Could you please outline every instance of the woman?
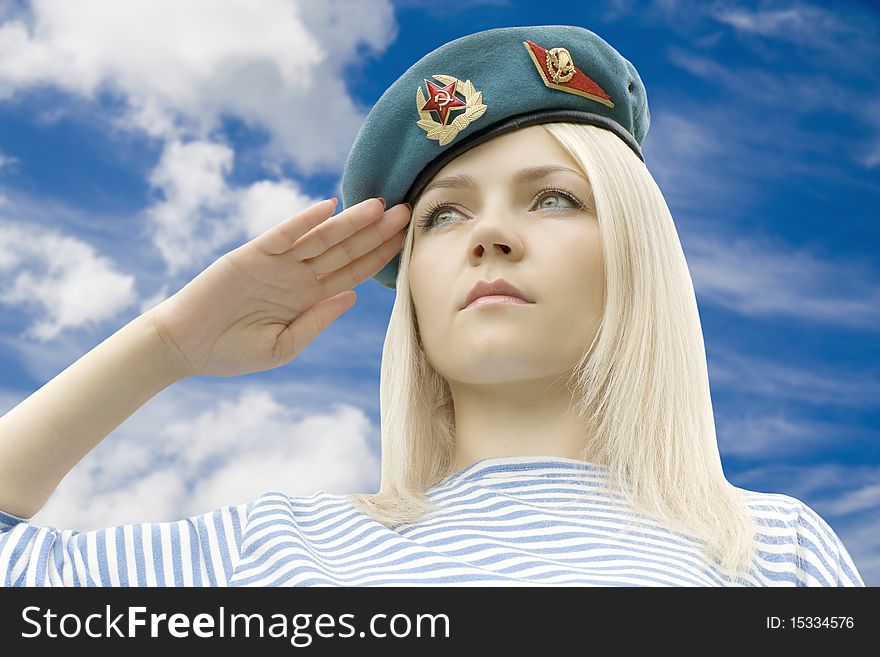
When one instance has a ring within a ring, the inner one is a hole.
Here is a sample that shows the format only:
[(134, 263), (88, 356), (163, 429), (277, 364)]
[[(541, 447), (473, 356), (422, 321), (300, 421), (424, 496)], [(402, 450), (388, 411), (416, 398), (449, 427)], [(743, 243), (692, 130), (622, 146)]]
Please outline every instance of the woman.
[[(718, 453), (699, 318), (689, 273), (668, 208), (642, 160), (641, 145), (650, 121), (644, 87), (634, 67), (597, 35), (578, 27), (546, 26), (492, 30), (458, 39), (423, 57), (390, 87), (370, 112), (352, 149), (342, 182), (346, 209), (334, 218), (335, 200), (319, 202), (221, 258), (178, 293), (128, 325), (0, 419), (0, 572), (5, 585), (372, 585), (379, 584), (864, 586), (859, 573), (836, 533), (810, 507), (790, 496), (740, 490), (725, 481)], [(231, 376), (285, 365), (356, 300), (352, 287), (371, 277), (397, 292), (384, 347), (381, 374), (382, 480), (376, 495), (289, 497), (281, 491), (175, 523), (151, 523), (84, 533), (32, 527), (28, 523), (70, 467), (130, 413), (169, 383), (191, 375)]]

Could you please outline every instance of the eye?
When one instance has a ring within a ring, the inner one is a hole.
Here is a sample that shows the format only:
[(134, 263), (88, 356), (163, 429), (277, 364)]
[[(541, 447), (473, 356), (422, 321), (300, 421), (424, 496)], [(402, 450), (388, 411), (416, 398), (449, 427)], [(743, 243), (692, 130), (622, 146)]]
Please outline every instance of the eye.
[(585, 205), (572, 194), (560, 189), (548, 188), (539, 191), (535, 199), (536, 205), (532, 206), (540, 209), (582, 209)]
[[(555, 210), (580, 210), (585, 208), (584, 204), (570, 192), (556, 188), (546, 188), (539, 190), (530, 209)], [(430, 229), (436, 226), (454, 223), (465, 215), (449, 201), (441, 201), (430, 206), (421, 213), (421, 220), (417, 224), (420, 228)]]
[(418, 224), (419, 227), (426, 228), (430, 228), (436, 225), (440, 225), (452, 222), (456, 215), (462, 216), (462, 213), (457, 210), (451, 205), (445, 202), (440, 202), (429, 207), (421, 214), (422, 220)]

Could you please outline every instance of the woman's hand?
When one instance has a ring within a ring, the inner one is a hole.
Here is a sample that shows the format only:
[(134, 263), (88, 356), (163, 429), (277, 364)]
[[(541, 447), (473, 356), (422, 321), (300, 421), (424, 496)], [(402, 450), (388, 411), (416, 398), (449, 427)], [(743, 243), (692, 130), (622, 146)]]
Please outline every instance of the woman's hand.
[(357, 296), (352, 288), (379, 272), (400, 251), (411, 211), (403, 203), (385, 211), (383, 201), (373, 197), (332, 216), (337, 204), (331, 200), (321, 201), (283, 221), (247, 243), (219, 258), (177, 293), (148, 311), (158, 334), (178, 363), (182, 376), (209, 375), (228, 377), (272, 369), (290, 362), (333, 321), (353, 306)]

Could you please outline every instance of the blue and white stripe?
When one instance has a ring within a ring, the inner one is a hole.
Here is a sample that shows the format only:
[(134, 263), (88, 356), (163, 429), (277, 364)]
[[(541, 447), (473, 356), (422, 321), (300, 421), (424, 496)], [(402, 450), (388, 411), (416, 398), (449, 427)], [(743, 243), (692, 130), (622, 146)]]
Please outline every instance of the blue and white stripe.
[(482, 459), (428, 492), (439, 511), (419, 521), (390, 530), (357, 510), (343, 495), (320, 492), (308, 497), (290, 497), (280, 492), (268, 492), (254, 501), (174, 522), (137, 524), (86, 532), (32, 526), (23, 519), (0, 512), (0, 584), (7, 586), (370, 586), (476, 585), (507, 586), (865, 586), (844, 545), (824, 519), (804, 503), (788, 495), (745, 491), (748, 506), (759, 525), (759, 552), (748, 579), (730, 581), (703, 560), (697, 542), (629, 509), (621, 496), (605, 489), (604, 467), (561, 457), (523, 456)]
[(174, 522), (132, 524), (85, 532), (33, 526), (16, 516), (0, 511), (0, 586), (227, 586), (239, 551), (241, 528), (252, 503), (225, 507), (203, 515)]

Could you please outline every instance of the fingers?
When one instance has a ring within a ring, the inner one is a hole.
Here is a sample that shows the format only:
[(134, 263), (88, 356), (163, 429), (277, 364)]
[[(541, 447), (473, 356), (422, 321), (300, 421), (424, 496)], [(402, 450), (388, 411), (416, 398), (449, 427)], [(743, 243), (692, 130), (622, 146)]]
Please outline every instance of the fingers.
[(290, 255), (300, 260), (304, 260), (318, 256), (355, 234), (370, 224), (382, 218), (385, 207), (384, 201), (375, 198), (371, 198), (352, 206), (330, 220), (322, 223), (299, 239), (289, 251)]
[(322, 296), (327, 297), (334, 295), (344, 290), (352, 289), (377, 273), (400, 252), (407, 231), (404, 227), (376, 248), (370, 251), (343, 267), (323, 277), (318, 280)]
[(304, 235), (331, 217), (337, 206), (336, 198), (319, 202), (286, 219), (252, 240), (255, 247), (267, 255), (276, 255), (286, 252)]
[(332, 297), (319, 302), (304, 313), (288, 326), (278, 337), (285, 364), (293, 359), (331, 323), (354, 305), (357, 295), (353, 290), (347, 290)]
[(380, 220), (369, 224), (358, 232), (317, 256), (306, 261), (314, 275), (324, 275), (348, 265), (381, 245), (407, 226), (411, 217), (409, 209), (405, 205), (400, 204), (385, 212)]

